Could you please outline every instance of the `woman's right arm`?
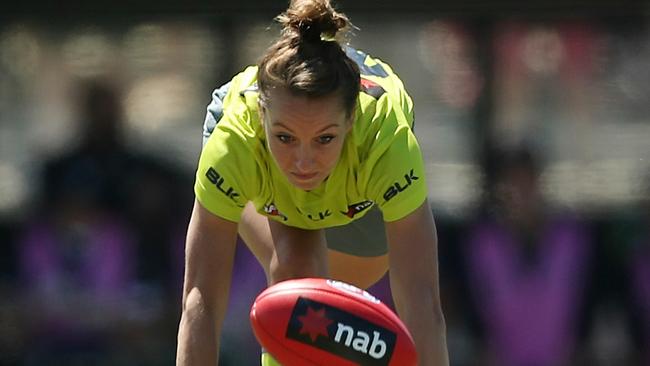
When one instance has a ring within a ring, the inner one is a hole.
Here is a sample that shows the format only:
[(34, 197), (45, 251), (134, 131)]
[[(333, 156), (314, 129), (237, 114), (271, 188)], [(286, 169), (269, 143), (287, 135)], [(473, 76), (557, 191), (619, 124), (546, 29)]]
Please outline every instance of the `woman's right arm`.
[(179, 327), (176, 366), (216, 365), (218, 360), (220, 332), (228, 302), (237, 234), (237, 224), (216, 216), (205, 209), (196, 199), (187, 233), (185, 255), (185, 272), (182, 305), (182, 314)]

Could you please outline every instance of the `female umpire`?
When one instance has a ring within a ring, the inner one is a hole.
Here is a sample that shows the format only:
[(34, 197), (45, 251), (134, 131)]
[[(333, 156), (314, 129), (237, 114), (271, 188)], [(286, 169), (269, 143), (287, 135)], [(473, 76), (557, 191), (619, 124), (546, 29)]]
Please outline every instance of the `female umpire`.
[[(350, 25), (346, 16), (335, 11), (327, 0), (295, 0), (277, 19), (284, 27), (280, 38), (270, 47), (257, 65), (246, 69), (213, 93), (204, 128), (204, 145), (198, 166), (195, 187), (196, 199), (187, 234), (185, 272), (182, 313), (178, 336), (177, 365), (215, 365), (218, 359), (219, 335), (227, 305), (237, 236), (241, 236), (264, 268), (269, 284), (297, 277), (326, 277), (345, 281), (366, 289), (389, 270), (392, 293), (398, 313), (414, 337), (421, 365), (448, 366), (444, 320), (439, 297), (436, 230), (427, 199), (427, 189), (421, 153), (413, 131), (413, 104), (402, 83), (387, 64), (338, 42)], [(270, 357), (264, 356), (265, 363), (272, 364)]]

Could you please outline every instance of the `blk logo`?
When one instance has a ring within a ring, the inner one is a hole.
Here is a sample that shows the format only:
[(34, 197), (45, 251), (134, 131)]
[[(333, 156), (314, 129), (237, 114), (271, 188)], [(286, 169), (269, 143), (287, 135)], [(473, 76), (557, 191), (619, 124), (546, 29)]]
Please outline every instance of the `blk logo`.
[(388, 201), (412, 185), (413, 181), (417, 180), (420, 178), (414, 175), (414, 171), (412, 168), (408, 174), (404, 174), (404, 178), (403, 182), (401, 181), (393, 183), (386, 191), (383, 196), (386, 202)]
[(239, 195), (233, 188), (232, 186), (228, 187), (225, 183), (225, 179), (214, 169), (211, 167), (209, 167), (205, 175), (211, 183), (213, 183), (217, 189), (232, 200), (236, 202)]
[(357, 316), (332, 306), (302, 297), (299, 297), (293, 309), (286, 333), (286, 337), (320, 349), (361, 365), (376, 366), (388, 366), (396, 344), (396, 334), (391, 331)]
[(307, 213), (303, 213), (299, 208), (296, 208), (299, 213), (305, 216), (311, 220), (312, 221), (321, 221), (332, 215), (332, 213), (328, 208), (324, 211), (319, 212), (316, 214)]

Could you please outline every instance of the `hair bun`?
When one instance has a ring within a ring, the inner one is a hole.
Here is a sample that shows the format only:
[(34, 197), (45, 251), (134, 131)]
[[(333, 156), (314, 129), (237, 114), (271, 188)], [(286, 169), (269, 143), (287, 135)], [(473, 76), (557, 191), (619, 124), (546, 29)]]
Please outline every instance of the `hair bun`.
[(308, 41), (315, 42), (323, 40), (334, 40), (340, 31), (348, 27), (350, 23), (346, 16), (335, 11), (328, 0), (293, 0), (288, 10), (276, 18), (284, 26), (285, 30), (297, 33), (304, 39)]

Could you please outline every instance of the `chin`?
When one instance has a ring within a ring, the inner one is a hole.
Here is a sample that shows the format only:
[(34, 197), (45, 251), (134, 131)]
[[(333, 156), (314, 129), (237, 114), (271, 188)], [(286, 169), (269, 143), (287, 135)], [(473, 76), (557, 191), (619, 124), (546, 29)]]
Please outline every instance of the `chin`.
[(293, 185), (297, 188), (307, 191), (309, 191), (317, 188), (320, 184), (321, 183), (313, 183), (293, 182)]
[(321, 180), (315, 181), (303, 181), (291, 180), (290, 182), (297, 188), (307, 191), (309, 191), (317, 188), (322, 182)]

